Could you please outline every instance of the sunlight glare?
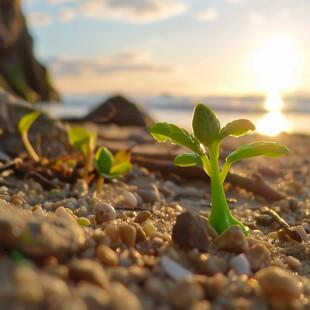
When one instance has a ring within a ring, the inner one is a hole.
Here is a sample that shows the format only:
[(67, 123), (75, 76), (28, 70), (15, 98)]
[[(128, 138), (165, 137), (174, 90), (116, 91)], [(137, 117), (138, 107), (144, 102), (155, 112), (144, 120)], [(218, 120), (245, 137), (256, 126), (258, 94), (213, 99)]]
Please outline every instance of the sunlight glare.
[(271, 91), (273, 92), (269, 92), (266, 100), (264, 104), (266, 110), (271, 112), (272, 111), (278, 111), (282, 109), (283, 103), (279, 92), (275, 91)]
[(259, 122), (257, 125), (257, 129), (261, 134), (270, 136), (274, 136), (278, 134), (283, 131), (288, 131), (291, 127), (291, 123), (286, 119), (284, 117), (280, 111), (272, 111), (264, 116)]
[(263, 44), (258, 50), (254, 60), (254, 68), (258, 75), (264, 88), (268, 91), (286, 89), (293, 86), (294, 82), (294, 74), (298, 61), (298, 53), (292, 41), (284, 37), (274, 37)]

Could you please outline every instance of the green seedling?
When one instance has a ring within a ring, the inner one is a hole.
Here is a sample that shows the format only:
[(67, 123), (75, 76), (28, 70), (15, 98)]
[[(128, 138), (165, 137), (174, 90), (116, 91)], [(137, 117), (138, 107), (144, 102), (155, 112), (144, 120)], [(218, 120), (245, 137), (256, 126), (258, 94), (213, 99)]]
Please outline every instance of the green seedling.
[(97, 136), (96, 133), (91, 133), (84, 129), (85, 128), (77, 127), (71, 127), (68, 132), (69, 141), (75, 148), (77, 150), (83, 155), (84, 161), (84, 171), (83, 176), (85, 180), (87, 180), (89, 171), (90, 171), (91, 167), (92, 160), (96, 143)]
[(33, 160), (38, 162), (40, 159), (38, 155), (33, 148), (28, 138), (28, 133), (29, 129), (36, 119), (40, 116), (41, 112), (42, 111), (35, 111), (28, 114), (27, 114), (20, 119), (18, 123), (18, 129), (21, 135), (22, 140), (27, 151), (29, 155)]
[(100, 147), (97, 151), (95, 156), (94, 163), (95, 168), (99, 175), (97, 186), (97, 196), (100, 196), (101, 191), (103, 183), (105, 178), (108, 179), (119, 178), (127, 173), (132, 169), (132, 165), (130, 162), (131, 158), (131, 154), (129, 150), (124, 150), (117, 153), (114, 158), (112, 153), (105, 147)]
[(234, 162), (247, 158), (261, 155), (269, 157), (278, 157), (282, 155), (289, 155), (289, 151), (287, 147), (281, 144), (274, 142), (258, 142), (247, 144), (237, 149), (226, 157), (225, 165), (220, 169), (218, 160), (220, 144), (225, 137), (229, 136), (233, 136), (237, 137), (255, 129), (254, 124), (248, 120), (244, 119), (240, 119), (232, 121), (222, 128), (218, 119), (214, 111), (207, 106), (199, 104), (195, 107), (192, 121), (193, 135), (175, 125), (166, 123), (158, 123), (152, 126), (149, 131), (158, 142), (164, 142), (170, 139), (173, 144), (183, 145), (190, 149), (193, 153), (185, 153), (177, 156), (174, 160), (174, 165), (185, 166), (201, 165), (206, 173), (210, 176), (211, 182), (211, 210), (209, 218), (209, 222), (215, 228), (218, 233), (221, 233), (233, 225), (239, 225), (247, 236), (248, 228), (232, 216), (229, 210), (223, 185), (229, 169)]

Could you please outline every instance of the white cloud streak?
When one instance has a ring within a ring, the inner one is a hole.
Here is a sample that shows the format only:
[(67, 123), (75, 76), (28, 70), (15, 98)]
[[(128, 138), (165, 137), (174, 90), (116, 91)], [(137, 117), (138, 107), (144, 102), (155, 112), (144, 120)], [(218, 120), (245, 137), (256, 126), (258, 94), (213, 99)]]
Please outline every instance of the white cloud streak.
[(55, 5), (67, 3), (73, 2), (77, 2), (81, 0), (48, 0), (49, 5)]
[(49, 13), (45, 12), (41, 12), (37, 11), (38, 12), (33, 12), (27, 15), (27, 23), (32, 26), (36, 26), (43, 27), (47, 26), (51, 23), (53, 18), (52, 17)]
[(196, 17), (198, 21), (213, 21), (217, 19), (219, 14), (217, 10), (213, 8), (212, 8), (201, 11), (202, 12), (197, 13)]
[(70, 8), (66, 7), (60, 7), (58, 11), (59, 17), (58, 15), (59, 21), (64, 22), (68, 22), (74, 19), (75, 19), (76, 15), (76, 11)]

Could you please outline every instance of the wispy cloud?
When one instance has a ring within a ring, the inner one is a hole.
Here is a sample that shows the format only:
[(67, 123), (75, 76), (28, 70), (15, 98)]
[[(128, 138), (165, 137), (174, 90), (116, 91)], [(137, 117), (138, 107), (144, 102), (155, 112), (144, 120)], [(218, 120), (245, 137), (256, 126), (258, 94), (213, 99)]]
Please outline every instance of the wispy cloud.
[(62, 22), (68, 22), (72, 20), (76, 17), (76, 11), (70, 8), (66, 7), (62, 7), (58, 9), (59, 19)]
[(149, 23), (168, 18), (185, 12), (188, 7), (185, 3), (175, 0), (134, 0), (130, 1), (126, 0), (87, 0), (78, 5), (78, 9), (83, 16), (87, 18), (95, 18), (105, 20), (114, 20), (133, 23)]
[(27, 15), (27, 23), (30, 25), (34, 26), (38, 26), (42, 27), (47, 26), (52, 22), (52, 17), (49, 13), (45, 12), (41, 12), (37, 11), (38, 12), (33, 12)]
[(55, 5), (67, 3), (73, 2), (77, 2), (81, 0), (48, 0), (48, 3), (51, 5)]
[(213, 8), (209, 8), (209, 9), (204, 10), (198, 13), (197, 14), (196, 16), (197, 20), (204, 21), (213, 21), (217, 19), (219, 14), (217, 10)]
[(96, 74), (109, 74), (117, 72), (147, 71), (150, 72), (163, 72), (173, 70), (170, 66), (155, 63), (151, 60), (151, 56), (149, 52), (133, 51), (124, 51), (111, 55), (94, 58), (65, 56), (60, 56), (53, 60), (50, 64), (51, 69), (56, 77), (57, 76), (73, 75), (82, 74), (86, 72)]
[(265, 19), (264, 15), (261, 14), (256, 12), (254, 12), (250, 14), (249, 19), (252, 24), (257, 25), (263, 25), (265, 23)]

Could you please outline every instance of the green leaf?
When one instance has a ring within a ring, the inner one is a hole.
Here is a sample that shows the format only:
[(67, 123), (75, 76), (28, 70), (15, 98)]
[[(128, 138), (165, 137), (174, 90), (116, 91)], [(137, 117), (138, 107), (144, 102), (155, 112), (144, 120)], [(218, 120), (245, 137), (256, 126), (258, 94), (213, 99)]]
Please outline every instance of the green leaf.
[(21, 134), (23, 134), (27, 133), (29, 129), (34, 122), (39, 116), (42, 112), (40, 111), (35, 111), (28, 114), (27, 114), (20, 119), (18, 123), (18, 129)]
[(113, 166), (109, 172), (111, 174), (123, 175), (129, 172), (132, 168), (133, 167), (131, 163), (127, 162), (123, 162), (125, 163), (116, 164), (118, 165), (113, 165)]
[(124, 150), (117, 152), (114, 158), (113, 165), (114, 166), (123, 163), (130, 163), (131, 158), (131, 154), (130, 150)]
[(230, 135), (233, 136), (237, 137), (242, 135), (249, 131), (250, 129), (251, 131), (255, 130), (255, 128), (254, 124), (250, 121), (246, 119), (238, 119), (226, 124), (226, 126), (222, 128), (219, 135), (219, 139), (221, 140)]
[(289, 155), (290, 153), (289, 149), (285, 146), (279, 143), (275, 142), (254, 142), (256, 143), (247, 144), (239, 148), (233, 152), (228, 156), (227, 155), (226, 161), (230, 163), (247, 158), (258, 156), (262, 155), (268, 157), (278, 157), (284, 155)]
[(174, 162), (174, 164), (180, 166), (184, 167), (197, 165), (197, 164), (202, 166), (203, 165), (202, 161), (200, 157), (197, 153), (183, 153), (185, 154), (181, 154), (175, 157)]
[(109, 174), (112, 167), (114, 158), (113, 157), (112, 153), (106, 148), (104, 147), (100, 147), (97, 151), (94, 159), (94, 163), (95, 167), (99, 174), (103, 175), (104, 174)]
[(68, 132), (69, 141), (83, 156), (87, 156), (91, 149), (93, 149), (96, 135), (89, 132), (83, 128), (79, 127), (71, 127)]
[(202, 154), (202, 151), (200, 147), (200, 144), (196, 138), (194, 137), (184, 129), (181, 128), (173, 124), (169, 124), (165, 122), (161, 123), (158, 123), (152, 126), (149, 130), (153, 137), (160, 142), (166, 142), (170, 137), (170, 139), (173, 144), (182, 145), (187, 147), (193, 151), (199, 154)]
[(215, 112), (210, 108), (202, 104), (199, 104), (195, 106), (192, 123), (193, 131), (195, 136), (199, 142), (208, 147), (216, 140), (220, 131), (220, 123), (216, 116)]

